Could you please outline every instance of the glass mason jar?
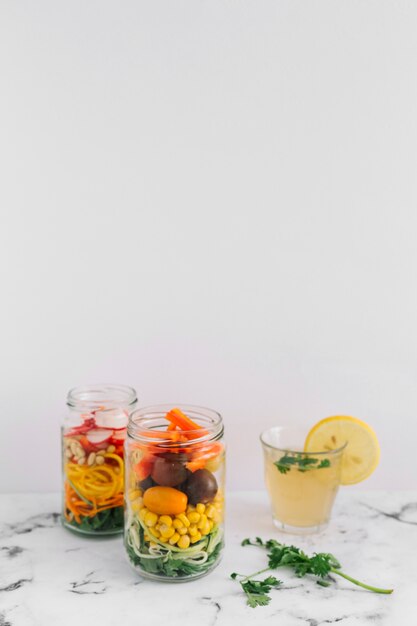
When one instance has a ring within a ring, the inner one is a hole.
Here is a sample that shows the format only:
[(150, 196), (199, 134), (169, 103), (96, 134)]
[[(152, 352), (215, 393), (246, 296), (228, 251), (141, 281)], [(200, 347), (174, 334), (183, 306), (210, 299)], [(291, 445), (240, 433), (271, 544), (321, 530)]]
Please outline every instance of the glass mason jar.
[(137, 405), (136, 391), (130, 387), (118, 385), (92, 385), (75, 388), (69, 391), (67, 398), (67, 412), (62, 429), (63, 500), (62, 519), (64, 526), (77, 532), (90, 535), (109, 535), (119, 533), (123, 530), (124, 445), (129, 414)]
[(224, 545), (224, 497), (225, 445), (223, 441), (223, 423), (220, 414), (209, 409), (182, 405), (176, 408), (166, 405), (159, 405), (136, 410), (130, 416), (125, 447), (126, 470), (125, 477), (125, 546), (130, 563), (143, 576), (154, 579), (177, 582), (198, 578), (208, 573), (219, 563)]

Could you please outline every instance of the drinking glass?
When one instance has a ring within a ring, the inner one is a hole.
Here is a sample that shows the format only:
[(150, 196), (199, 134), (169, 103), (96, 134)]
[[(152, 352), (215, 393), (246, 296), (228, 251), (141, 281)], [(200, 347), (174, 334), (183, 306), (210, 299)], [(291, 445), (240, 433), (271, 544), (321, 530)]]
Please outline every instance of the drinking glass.
[(335, 450), (321, 450), (304, 452), (305, 431), (299, 428), (277, 426), (263, 432), (260, 437), (264, 455), (265, 481), (271, 504), (273, 524), (282, 531), (297, 534), (306, 534), (321, 531), (326, 527), (330, 518), (332, 507), (340, 484), (341, 466), (345, 445)]

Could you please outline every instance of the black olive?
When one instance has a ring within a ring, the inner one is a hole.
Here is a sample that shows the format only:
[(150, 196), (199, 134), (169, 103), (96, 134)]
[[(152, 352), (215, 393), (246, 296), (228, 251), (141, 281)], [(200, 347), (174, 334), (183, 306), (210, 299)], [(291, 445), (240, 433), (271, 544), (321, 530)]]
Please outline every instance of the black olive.
[(218, 490), (217, 482), (215, 477), (211, 472), (206, 469), (200, 469), (191, 474), (187, 482), (186, 491), (190, 503), (194, 505), (198, 503), (206, 503), (212, 500), (215, 496)]
[(186, 470), (187, 476), (187, 477), (185, 481), (177, 485), (176, 484), (176, 489), (185, 493), (187, 493), (188, 477), (192, 475), (192, 474), (188, 469)]
[(151, 476), (153, 480), (159, 485), (174, 487), (184, 482), (187, 477), (187, 470), (184, 465), (184, 464), (177, 460), (172, 460), (161, 457), (155, 460)]
[(155, 484), (150, 475), (148, 477), (141, 481), (140, 482), (139, 484), (140, 488), (144, 491), (153, 486), (155, 486)]

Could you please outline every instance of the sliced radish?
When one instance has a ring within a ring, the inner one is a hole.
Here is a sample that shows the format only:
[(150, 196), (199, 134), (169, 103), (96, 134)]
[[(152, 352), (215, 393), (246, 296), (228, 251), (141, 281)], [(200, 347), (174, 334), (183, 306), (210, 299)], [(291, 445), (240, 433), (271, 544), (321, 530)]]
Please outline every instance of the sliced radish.
[(104, 442), (97, 444), (94, 445), (94, 451), (102, 450), (106, 450), (108, 446), (111, 442), (112, 441), (111, 439)]
[(95, 421), (97, 426), (102, 428), (121, 429), (125, 429), (127, 425), (128, 421), (128, 412), (123, 410), (117, 409), (109, 409), (95, 412)]
[(106, 442), (112, 437), (113, 431), (109, 429), (106, 430), (102, 429), (94, 429), (87, 432), (86, 435), (87, 438), (90, 443), (96, 445)]
[(126, 437), (126, 428), (122, 429), (124, 430), (119, 429), (119, 430), (113, 432), (113, 436), (112, 439), (116, 441), (123, 441)]

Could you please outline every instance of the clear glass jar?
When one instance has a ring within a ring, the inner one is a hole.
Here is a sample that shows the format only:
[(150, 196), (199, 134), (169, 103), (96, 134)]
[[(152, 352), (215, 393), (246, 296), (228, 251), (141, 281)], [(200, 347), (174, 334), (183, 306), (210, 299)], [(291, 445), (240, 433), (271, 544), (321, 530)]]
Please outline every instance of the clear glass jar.
[(126, 436), (129, 414), (137, 405), (136, 391), (130, 387), (118, 385), (92, 385), (70, 389), (67, 398), (67, 412), (62, 429), (62, 455), (63, 497), (62, 520), (64, 526), (79, 533), (91, 535), (109, 535), (123, 532), (124, 446)]
[(159, 405), (136, 410), (130, 416), (125, 447), (126, 470), (125, 477), (125, 546), (130, 563), (143, 576), (154, 579), (177, 582), (198, 578), (208, 573), (219, 563), (224, 545), (224, 503), (225, 447), (223, 440), (223, 423), (220, 414), (209, 409), (182, 405), (176, 408), (166, 405)]

